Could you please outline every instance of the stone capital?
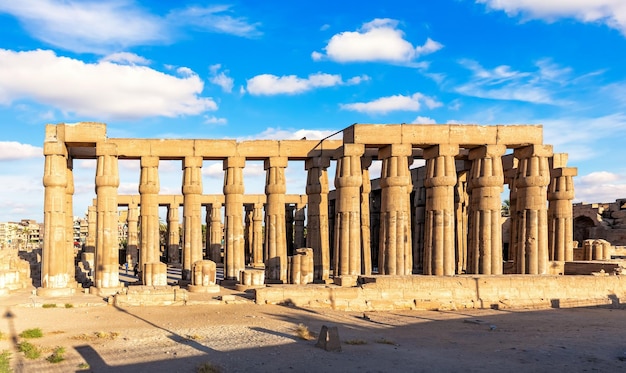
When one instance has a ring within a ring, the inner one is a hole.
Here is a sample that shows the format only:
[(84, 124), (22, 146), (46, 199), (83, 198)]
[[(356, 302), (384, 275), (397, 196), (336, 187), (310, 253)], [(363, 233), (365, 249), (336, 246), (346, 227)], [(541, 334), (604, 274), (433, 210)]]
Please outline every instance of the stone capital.
[(286, 157), (270, 157), (264, 160), (264, 169), (267, 170), (273, 167), (286, 168), (288, 164), (288, 158)]
[(223, 160), (223, 170), (227, 170), (229, 168), (241, 168), (245, 167), (245, 157), (237, 156), (232, 156), (234, 157), (229, 157)]
[(158, 167), (159, 163), (159, 157), (155, 156), (142, 156), (140, 160), (140, 166), (143, 167)]
[(379, 149), (378, 154), (379, 159), (383, 159), (396, 156), (396, 157), (403, 156), (407, 156), (407, 157), (412, 155), (412, 144), (390, 144)]
[(472, 160), (484, 158), (493, 158), (500, 157), (504, 154), (506, 150), (506, 146), (502, 145), (487, 145), (471, 149), (469, 152), (469, 160)]
[(424, 159), (430, 159), (435, 158), (441, 156), (455, 156), (459, 153), (459, 149), (458, 145), (454, 144), (441, 144), (439, 145), (432, 146), (424, 149), (423, 155)]
[(551, 157), (553, 154), (553, 147), (550, 145), (530, 145), (523, 147), (514, 149), (514, 156), (519, 159), (534, 157)]
[(307, 158), (305, 161), (305, 170), (309, 170), (313, 168), (322, 168), (327, 169), (330, 165), (330, 158), (328, 157), (314, 157), (312, 158)]
[(187, 156), (189, 157), (184, 157), (182, 164), (182, 169), (194, 167), (202, 167), (203, 159), (202, 157), (196, 156)]

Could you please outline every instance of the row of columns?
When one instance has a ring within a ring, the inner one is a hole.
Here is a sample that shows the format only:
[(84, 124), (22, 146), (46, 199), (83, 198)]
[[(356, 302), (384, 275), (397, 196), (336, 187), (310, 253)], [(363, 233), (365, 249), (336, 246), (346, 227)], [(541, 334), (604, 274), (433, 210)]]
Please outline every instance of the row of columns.
[[(411, 194), (413, 187), (409, 167), (412, 162), (412, 146), (408, 144), (392, 144), (378, 148), (378, 159), (382, 160), (381, 189), (382, 200), (380, 221), (378, 266), (380, 274), (407, 275), (414, 271), (413, 226), (423, 240), (422, 273), (430, 275), (452, 275), (458, 272), (458, 191), (459, 179), (455, 161), (459, 146), (443, 144), (423, 148), (423, 156), (426, 162), (424, 205), (414, 216), (424, 213), (423, 225), (411, 223)], [(518, 164), (509, 180), (514, 225), (510, 254), (515, 259), (517, 273), (547, 273), (547, 260), (567, 260), (571, 255), (571, 205), (574, 169), (550, 167), (548, 163), (552, 153), (551, 146), (533, 145), (514, 150)], [(364, 157), (365, 147), (361, 144), (345, 144), (336, 151), (337, 166), (335, 181), (336, 194), (333, 268), (335, 276), (369, 274), (372, 270), (370, 246), (369, 205), (371, 158)], [(500, 232), (500, 195), (505, 179), (502, 166), (503, 145), (487, 145), (470, 150), (467, 192), (469, 196), (467, 231), (467, 273), (502, 274), (502, 248)], [(63, 143), (47, 142), (44, 147), (46, 162), (44, 179), (46, 232), (52, 232), (55, 239), (46, 239), (41, 283), (44, 288), (61, 288), (71, 286), (73, 267), (68, 248), (67, 212), (71, 210), (72, 183), (71, 160)], [(97, 143), (96, 191), (97, 195), (96, 287), (113, 288), (119, 286), (117, 263), (117, 188), (119, 184), (117, 151), (114, 143)], [(287, 282), (287, 240), (285, 206), (285, 169), (289, 160), (285, 157), (269, 157), (264, 164), (266, 172), (265, 239), (261, 250), (260, 225), (261, 206), (252, 209), (252, 255), (256, 263), (262, 250), (264, 259), (275, 264), (267, 279)], [(243, 169), (246, 157), (229, 157), (224, 160), (224, 257), (225, 279), (236, 280), (246, 264), (245, 251)], [(315, 279), (322, 280), (330, 279), (330, 257), (328, 217), (328, 176), (329, 158), (317, 157), (306, 160), (308, 207), (306, 245), (314, 249)], [(201, 206), (200, 199), (202, 192), (202, 157), (184, 157), (183, 162), (183, 277), (190, 280), (192, 263), (202, 259)], [(160, 251), (158, 196), (159, 190), (158, 157), (146, 156), (141, 158), (139, 231), (130, 233), (138, 235), (141, 264), (159, 263)], [(221, 206), (214, 206), (206, 218), (212, 225), (207, 231), (210, 244), (209, 259), (219, 256), (217, 237), (221, 237)], [(177, 236), (178, 212), (172, 209), (168, 215), (171, 242), (180, 242)], [(296, 228), (304, 231), (304, 208), (297, 208)], [(136, 218), (129, 212), (129, 223)]]

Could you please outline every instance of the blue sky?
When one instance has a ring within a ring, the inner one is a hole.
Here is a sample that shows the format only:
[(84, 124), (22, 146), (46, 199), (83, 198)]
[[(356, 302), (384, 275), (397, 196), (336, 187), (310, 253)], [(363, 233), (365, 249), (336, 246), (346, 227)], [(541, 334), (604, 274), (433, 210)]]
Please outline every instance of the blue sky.
[[(45, 123), (95, 121), (107, 123), (108, 137), (169, 138), (312, 138), (325, 136), (355, 123), (404, 123), (543, 124), (545, 143), (554, 145), (555, 152), (569, 152), (569, 166), (578, 167), (576, 202), (611, 202), (626, 195), (626, 4), (623, 0), (427, 0), (371, 2), (355, 1), (236, 1), (227, 3), (171, 1), (108, 1), (0, 0), (0, 207), (0, 221), (43, 218), (42, 149)], [(75, 215), (83, 215), (94, 194), (93, 178), (95, 161), (75, 162)], [(161, 194), (180, 193), (180, 162), (160, 162)], [(120, 164), (120, 194), (136, 194), (139, 175), (137, 162)], [(205, 193), (221, 193), (221, 165), (207, 163), (203, 169)], [(246, 192), (263, 192), (263, 165), (253, 163), (246, 170)], [(288, 168), (288, 192), (304, 193), (303, 165)]]

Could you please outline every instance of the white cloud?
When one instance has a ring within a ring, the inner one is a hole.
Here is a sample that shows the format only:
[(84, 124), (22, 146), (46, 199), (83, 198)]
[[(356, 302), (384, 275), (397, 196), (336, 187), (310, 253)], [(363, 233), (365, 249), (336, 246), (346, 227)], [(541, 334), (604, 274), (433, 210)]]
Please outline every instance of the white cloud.
[(472, 60), (461, 60), (460, 64), (471, 71), (472, 75), (469, 81), (455, 88), (456, 92), (468, 96), (498, 100), (509, 100), (543, 104), (562, 105), (568, 102), (554, 98), (557, 90), (568, 84), (568, 78), (572, 69), (566, 68), (560, 68), (548, 60), (541, 60), (536, 63), (537, 70), (533, 72), (527, 72), (517, 71), (506, 65), (500, 65), (490, 70), (483, 67), (477, 62)]
[(133, 53), (125, 52), (119, 52), (117, 53), (110, 54), (104, 57), (99, 60), (101, 62), (111, 62), (120, 64), (135, 65), (149, 65), (150, 61), (144, 58)]
[(430, 97), (420, 93), (416, 93), (410, 96), (397, 95), (379, 98), (373, 101), (347, 104), (340, 104), (341, 109), (372, 114), (385, 114), (394, 111), (420, 111), (422, 103), (431, 109), (441, 106), (441, 103)]
[(476, 3), (483, 3), (493, 10), (501, 10), (506, 12), (510, 16), (515, 16), (519, 14), (525, 19), (542, 19), (550, 22), (560, 18), (573, 18), (586, 23), (592, 22), (603, 23), (618, 30), (626, 36), (626, 3), (622, 0), (548, 0), (477, 0)]
[(103, 62), (92, 64), (69, 58), (56, 56), (54, 52), (41, 50), (21, 52), (16, 52), (0, 49), (0, 104), (9, 104), (17, 100), (26, 99), (55, 107), (61, 111), (82, 116), (108, 118), (138, 118), (158, 116), (173, 117), (184, 115), (194, 115), (217, 109), (216, 103), (210, 98), (200, 97), (204, 82), (192, 71), (188, 69), (178, 70), (185, 74), (181, 77), (170, 75), (142, 66), (132, 66)]
[(86, 52), (105, 53), (112, 50), (119, 50), (131, 46), (164, 42), (168, 34), (165, 30), (165, 26), (160, 19), (146, 12), (129, 1), (120, 0), (111, 2), (89, 1), (20, 0), (22, 1), (0, 0), (0, 12), (10, 14), (17, 18), (27, 31), (33, 36), (38, 39), (55, 46), (78, 52)]
[(222, 71), (218, 71), (222, 68), (220, 64), (216, 64), (209, 67), (210, 72), (210, 76), (209, 81), (214, 84), (220, 86), (224, 92), (229, 92), (227, 93), (231, 93), (234, 85), (234, 79), (226, 75), (230, 72), (228, 70)]
[(208, 115), (204, 117), (204, 123), (209, 124), (213, 124), (224, 125), (227, 123), (227, 119), (225, 118), (220, 118), (213, 116), (208, 116)]
[(622, 174), (617, 174), (605, 171), (599, 171), (575, 177), (575, 202), (586, 202), (590, 203), (603, 202), (613, 202), (618, 199), (626, 197), (626, 175)]
[(204, 31), (230, 34), (245, 37), (253, 37), (260, 36), (262, 32), (258, 31), (259, 23), (249, 23), (245, 17), (234, 17), (225, 13), (232, 12), (230, 5), (206, 6), (208, 7), (191, 6), (184, 9), (173, 10), (168, 14), (167, 19), (171, 22), (177, 24), (190, 25)]
[(436, 122), (433, 118), (421, 116), (417, 116), (412, 122), (414, 124), (436, 124)]
[(23, 159), (32, 158), (43, 157), (43, 148), (34, 146), (29, 144), (23, 144), (18, 142), (12, 141), (0, 141), (0, 161)]
[(398, 21), (391, 19), (374, 19), (373, 21), (366, 23), (357, 31), (348, 31), (339, 33), (333, 36), (324, 48), (325, 54), (317, 51), (311, 55), (314, 60), (320, 60), (324, 58), (339, 62), (368, 62), (373, 61), (403, 64), (412, 64), (421, 55), (432, 53), (442, 48), (443, 45), (429, 38), (422, 46), (414, 47), (412, 43), (404, 39), (404, 32), (398, 29)]
[(259, 134), (237, 139), (241, 141), (257, 139), (262, 140), (299, 140), (303, 138), (309, 140), (334, 139), (341, 139), (341, 133), (337, 134), (336, 131), (317, 130), (299, 129), (300, 130), (292, 129), (288, 129), (274, 128), (270, 127)]
[(247, 80), (247, 92), (253, 95), (297, 94), (309, 91), (318, 88), (323, 88), (346, 84), (357, 84), (370, 78), (363, 76), (351, 78), (347, 82), (343, 82), (341, 75), (335, 75), (323, 73), (310, 74), (307, 78), (300, 78), (294, 75), (282, 76), (278, 76), (270, 74), (261, 74)]

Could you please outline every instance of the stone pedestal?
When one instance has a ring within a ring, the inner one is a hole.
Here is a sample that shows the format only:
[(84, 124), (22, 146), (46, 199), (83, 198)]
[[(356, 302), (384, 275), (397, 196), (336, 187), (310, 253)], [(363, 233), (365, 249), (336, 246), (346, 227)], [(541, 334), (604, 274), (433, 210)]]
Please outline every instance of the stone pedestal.
[(266, 286), (265, 283), (265, 270), (243, 270), (240, 275), (241, 279), (239, 284), (236, 284), (236, 290), (240, 291), (244, 291), (250, 289), (262, 288)]
[(295, 255), (290, 258), (289, 273), (290, 283), (302, 285), (305, 284), (313, 283), (313, 272), (314, 268), (313, 255), (313, 250), (310, 248), (301, 248), (295, 250)]
[(155, 262), (151, 263), (144, 263), (142, 277), (143, 281), (143, 285), (148, 286), (167, 286), (167, 265), (163, 263), (159, 262)]
[(220, 287), (216, 283), (216, 263), (209, 260), (201, 260), (195, 262), (193, 266), (193, 275), (192, 277), (193, 283), (187, 286), (190, 292), (208, 292), (212, 293), (220, 291)]

